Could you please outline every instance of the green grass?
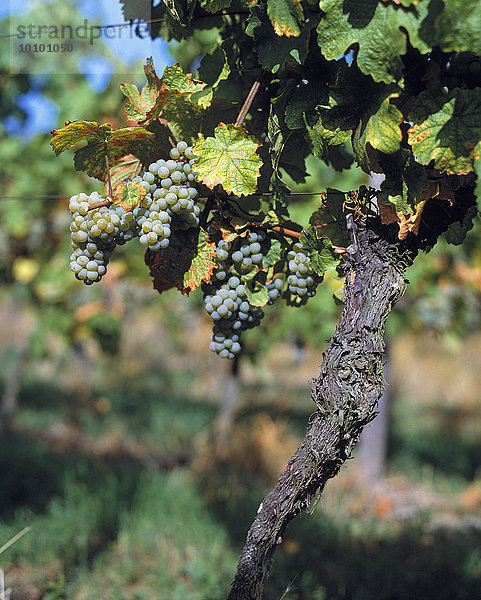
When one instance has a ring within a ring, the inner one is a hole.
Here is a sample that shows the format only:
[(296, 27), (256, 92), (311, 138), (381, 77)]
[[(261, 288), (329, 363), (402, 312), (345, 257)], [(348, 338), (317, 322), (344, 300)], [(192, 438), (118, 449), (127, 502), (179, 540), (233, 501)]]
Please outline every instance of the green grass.
[(155, 598), (159, 600), (199, 600), (203, 599), (216, 600), (225, 598), (235, 566), (236, 558), (224, 529), (213, 519), (186, 471), (178, 470), (168, 475), (145, 472), (141, 478), (131, 511), (124, 513), (116, 542), (95, 560), (91, 571), (80, 576), (70, 590), (69, 597), (75, 600), (97, 598), (116, 600), (137, 600)]

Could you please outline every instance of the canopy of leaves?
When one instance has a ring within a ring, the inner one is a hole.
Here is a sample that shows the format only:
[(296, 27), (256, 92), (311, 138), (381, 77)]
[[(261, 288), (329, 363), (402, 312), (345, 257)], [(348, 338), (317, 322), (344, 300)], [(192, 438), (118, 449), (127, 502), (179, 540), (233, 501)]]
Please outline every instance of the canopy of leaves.
[[(112, 169), (112, 178), (115, 184), (169, 151), (168, 137), (193, 143), (201, 194), (206, 197), (205, 223), (213, 210), (231, 220), (232, 197), (242, 197), (242, 214), (235, 216), (236, 228), (256, 220), (261, 210), (281, 228), (290, 221), (291, 187), (309, 180), (306, 158), (311, 154), (337, 171), (348, 167), (354, 159), (364, 172), (384, 175), (380, 191), (356, 194), (329, 189), (309, 222), (313, 229), (303, 235), (321, 275), (332, 250), (349, 246), (345, 223), (346, 206), (360, 215), (372, 215), (377, 205), (383, 223), (397, 223), (399, 238), (413, 237), (427, 228), (426, 216), (455, 205), (457, 188), (471, 188), (481, 168), (481, 50), (478, 33), (481, 26), (481, 5), (474, 0), (321, 0), (317, 3), (298, 0), (265, 0), (261, 1), (197, 0), (185, 4), (171, 0), (154, 7), (159, 24), (151, 35), (180, 40), (209, 29), (209, 38), (218, 42), (201, 61), (199, 70), (191, 75), (178, 64), (167, 68), (159, 78), (150, 57), (144, 67), (147, 83), (141, 91), (132, 83), (121, 84), (128, 101), (124, 109), (128, 118), (141, 124), (131, 130), (112, 131), (105, 124), (90, 133), (56, 131), (52, 143), (57, 153), (82, 142), (86, 147), (76, 149), (75, 166), (104, 179), (106, 157)], [(123, 0), (125, 18), (147, 20), (145, 7), (131, 0)], [(266, 299), (256, 296), (256, 274), (250, 287), (251, 300), (260, 306)], [(272, 257), (264, 259), (263, 268), (269, 269), (277, 251), (272, 244)], [(294, 231), (305, 230), (304, 223), (294, 225)], [(166, 279), (178, 281), (178, 273)], [(465, 177), (455, 182), (451, 176)]]

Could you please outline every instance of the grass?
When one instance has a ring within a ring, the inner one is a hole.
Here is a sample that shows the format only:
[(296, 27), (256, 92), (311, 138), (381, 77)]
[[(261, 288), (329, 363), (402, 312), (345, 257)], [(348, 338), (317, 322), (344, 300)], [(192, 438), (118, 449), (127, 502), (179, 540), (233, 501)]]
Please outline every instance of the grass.
[(130, 600), (148, 598), (176, 600), (208, 598), (214, 600), (225, 598), (235, 565), (236, 557), (230, 545), (226, 532), (212, 517), (194, 485), (189, 473), (183, 469), (167, 475), (147, 472), (141, 477), (131, 510), (123, 514), (117, 539), (110, 548), (95, 559), (90, 572), (80, 575), (70, 591), (69, 597), (75, 600), (85, 600), (95, 597), (116, 600)]

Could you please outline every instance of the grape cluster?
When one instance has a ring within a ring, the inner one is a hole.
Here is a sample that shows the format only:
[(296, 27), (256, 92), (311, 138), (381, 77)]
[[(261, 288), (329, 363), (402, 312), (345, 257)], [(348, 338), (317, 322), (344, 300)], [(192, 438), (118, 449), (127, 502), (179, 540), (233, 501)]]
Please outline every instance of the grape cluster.
[(192, 169), (196, 159), (187, 143), (182, 141), (170, 150), (170, 160), (161, 159), (151, 164), (144, 173), (131, 179), (144, 187), (147, 192), (140, 205), (131, 211), (125, 211), (121, 206), (112, 205), (89, 209), (93, 205), (102, 202), (103, 198), (96, 191), (89, 196), (82, 193), (70, 198), (69, 209), (72, 215), (72, 222), (70, 226), (72, 247), (73, 251), (70, 258), (70, 268), (78, 279), (89, 285), (100, 280), (106, 272), (108, 262), (115, 247), (137, 237), (142, 245), (154, 251), (168, 247), (172, 229), (182, 230), (199, 225), (199, 217), (201, 210), (196, 201), (198, 194), (195, 184), (197, 175)]
[(72, 222), (70, 226), (71, 236), (71, 243), (73, 251), (70, 257), (70, 268), (78, 279), (89, 285), (100, 280), (106, 272), (107, 266), (113, 250), (117, 244), (122, 244), (136, 235), (136, 226), (132, 213), (127, 213), (120, 207), (114, 206), (108, 207), (104, 206), (90, 211), (89, 206), (102, 202), (103, 198), (95, 191), (89, 196), (83, 193), (74, 196), (70, 199), (69, 208), (72, 215)]
[(261, 263), (263, 255), (263, 243), (265, 239), (265, 233), (261, 230), (249, 232), (245, 238), (237, 238), (233, 243), (223, 240), (217, 241), (216, 250), (217, 268), (209, 284), (203, 284), (204, 299), (205, 309), (214, 322), (212, 340), (209, 348), (223, 358), (232, 358), (241, 351), (240, 336), (243, 331), (257, 326), (264, 315), (262, 308), (253, 305), (249, 302), (244, 285), (236, 274), (234, 268), (236, 264), (248, 265)]
[(287, 255), (289, 274), (287, 278), (288, 290), (291, 295), (298, 304), (304, 304), (308, 298), (315, 295), (317, 287), (320, 282), (320, 279), (313, 270), (310, 264), (310, 258), (300, 242), (296, 242)]
[(196, 201), (198, 194), (196, 187), (191, 184), (196, 182), (196, 174), (192, 169), (196, 159), (186, 142), (179, 142), (176, 147), (171, 149), (169, 160), (160, 159), (150, 165), (148, 169), (144, 174), (133, 179), (141, 184), (147, 190), (147, 196), (153, 200), (146, 213), (138, 216), (138, 223), (141, 228), (139, 235), (141, 244), (155, 251), (168, 246), (168, 239), (171, 233), (171, 228), (183, 230), (199, 225), (199, 217), (201, 210)]

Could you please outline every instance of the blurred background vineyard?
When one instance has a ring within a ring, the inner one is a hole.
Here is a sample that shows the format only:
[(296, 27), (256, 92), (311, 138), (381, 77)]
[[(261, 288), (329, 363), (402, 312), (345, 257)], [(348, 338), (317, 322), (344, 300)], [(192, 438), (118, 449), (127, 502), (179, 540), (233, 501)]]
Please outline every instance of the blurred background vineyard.
[[(331, 276), (305, 309), (272, 308), (259, 329), (247, 336), (246, 352), (234, 367), (208, 351), (211, 330), (198, 293), (182, 299), (172, 291), (160, 296), (152, 288), (140, 245), (118, 253), (101, 284), (86, 288), (69, 273), (68, 196), (80, 192), (101, 191), (98, 183), (72, 168), (70, 156), (53, 157), (48, 129), (76, 118), (124, 124), (118, 60), (107, 47), (90, 59), (110, 61), (113, 75), (95, 78), (73, 55), (63, 74), (11, 75), (7, 44), (0, 44), (0, 166), (1, 170), (0, 227), (0, 565), (13, 600), (116, 599), (220, 600), (225, 597), (246, 532), (259, 505), (302, 438), (312, 408), (308, 381), (316, 375), (340, 308), (335, 299), (343, 282)], [(378, 443), (375, 457), (364, 450), (332, 481), (312, 515), (299, 518), (285, 533), (265, 595), (266, 599), (319, 600), (469, 599), (481, 596), (481, 259), (478, 223), (461, 249), (442, 242), (409, 271), (410, 290), (390, 319), (387, 332), (388, 410), (386, 444)], [(329, 186), (346, 191), (368, 182), (354, 169), (338, 173), (312, 161), (305, 184), (291, 183), (298, 190), (314, 192)], [(171, 57), (159, 46), (154, 61), (159, 72), (166, 61), (179, 61), (190, 71), (216, 41), (216, 30), (207, 30), (193, 43), (170, 47)], [(293, 217), (305, 223), (319, 199), (308, 195), (293, 205)], [(141, 61), (128, 66), (143, 85)], [(30, 528), (13, 544), (7, 542), (26, 528)], [(373, 472), (370, 461), (381, 464)], [(11, 27), (5, 18), (2, 31)]]

